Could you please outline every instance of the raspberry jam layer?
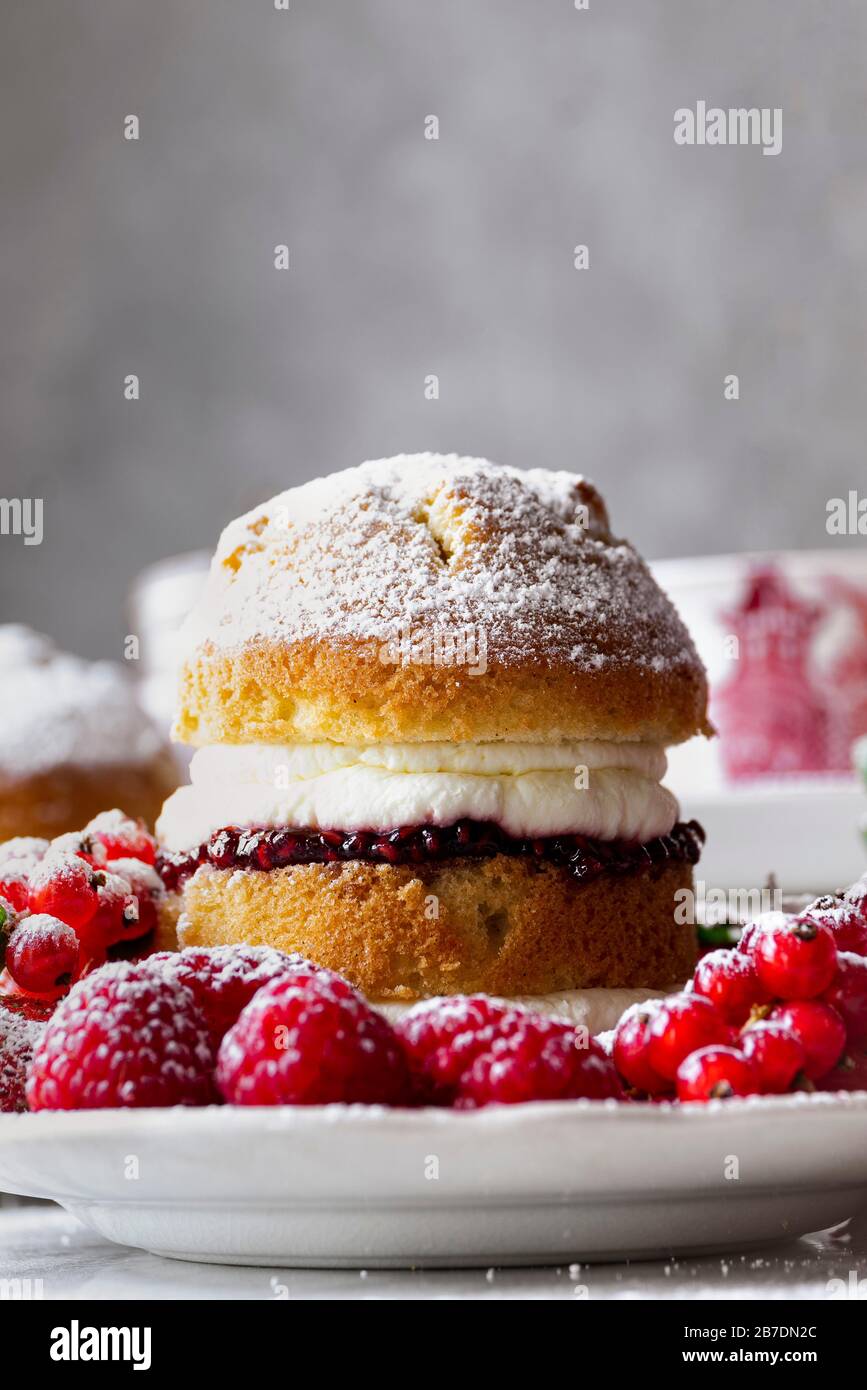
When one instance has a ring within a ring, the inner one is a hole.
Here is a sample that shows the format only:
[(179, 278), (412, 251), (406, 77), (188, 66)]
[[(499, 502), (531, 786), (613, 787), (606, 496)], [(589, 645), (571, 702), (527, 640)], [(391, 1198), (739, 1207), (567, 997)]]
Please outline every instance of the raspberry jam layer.
[(206, 864), (216, 868), (265, 871), (292, 865), (359, 861), (395, 865), (440, 863), (455, 859), (491, 857), (498, 854), (532, 858), (567, 868), (581, 884), (607, 873), (624, 874), (677, 861), (696, 864), (706, 835), (697, 821), (676, 824), (670, 832), (642, 844), (619, 841), (603, 841), (579, 835), (560, 835), (542, 839), (513, 838), (494, 823), (463, 820), (449, 827), (425, 826), (403, 827), (384, 832), (351, 832), (255, 827), (228, 827), (215, 833), (208, 842), (188, 854), (166, 854), (159, 857), (156, 865), (168, 890), (174, 890), (199, 867)]

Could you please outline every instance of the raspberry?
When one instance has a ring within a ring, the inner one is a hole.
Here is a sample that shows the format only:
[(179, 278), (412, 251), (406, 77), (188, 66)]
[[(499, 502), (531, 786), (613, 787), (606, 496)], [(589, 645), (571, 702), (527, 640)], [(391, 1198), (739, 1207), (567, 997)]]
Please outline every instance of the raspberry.
[(57, 917), (79, 932), (92, 920), (98, 906), (97, 872), (91, 864), (74, 854), (56, 854), (52, 852), (40, 864), (30, 880), (29, 907), (34, 913), (45, 913)]
[(26, 1095), (30, 1110), (55, 1110), (207, 1104), (215, 1099), (212, 1079), (213, 1055), (203, 1017), (188, 988), (145, 971), (144, 967), (123, 962), (102, 967), (79, 982), (59, 1004), (35, 1050), (27, 1081)]
[(223, 1037), (253, 997), (262, 986), (298, 967), (317, 973), (319, 968), (297, 956), (291, 956), (273, 948), (240, 945), (208, 948), (187, 948), (179, 952), (158, 952), (147, 957), (147, 968), (155, 970), (189, 988), (205, 1018), (213, 1045), (216, 1052)]
[(0, 1006), (0, 1111), (5, 1113), (26, 1111), (25, 1088), (27, 1072), (34, 1050), (44, 1031), (45, 1025), (30, 1016), (22, 1009), (9, 1006), (5, 999)]
[(838, 952), (836, 977), (821, 996), (823, 1001), (833, 1007), (842, 1017), (849, 1042), (856, 1043), (867, 1042), (867, 959), (854, 953)]
[(763, 934), (756, 944), (754, 954), (758, 978), (770, 997), (786, 1000), (801, 1000), (815, 997), (828, 988), (836, 972), (837, 950), (831, 930), (805, 915), (793, 919), (783, 928)]
[(407, 1103), (412, 1093), (408, 1065), (393, 1029), (348, 984), (323, 971), (296, 969), (284, 974), (261, 987), (222, 1040), (218, 1055), (217, 1082), (223, 1097), (231, 1103), (249, 1105), (317, 1105), (337, 1102), (397, 1105)]
[(34, 914), (27, 917), (13, 932), (6, 955), (6, 966), (16, 983), (25, 990), (37, 994), (48, 994), (56, 991), (63, 992), (69, 985), (78, 962), (79, 940), (72, 928), (57, 918), (44, 914)]
[(631, 1006), (620, 1019), (614, 1034), (613, 1059), (619, 1073), (630, 1086), (649, 1095), (660, 1095), (671, 1090), (671, 1083), (662, 1077), (649, 1062), (650, 1023), (663, 1004), (658, 999), (645, 1003)]
[(805, 1067), (806, 1054), (800, 1041), (794, 1034), (778, 1024), (762, 1022), (749, 1027), (741, 1037), (741, 1049), (744, 1055), (756, 1068), (762, 1093), (777, 1094), (787, 1092)]
[(725, 1021), (710, 1001), (697, 994), (679, 994), (665, 999), (651, 1021), (650, 1026), (649, 1062), (656, 1072), (668, 1081), (674, 1081), (681, 1062), (691, 1053), (707, 1046), (724, 1045), (729, 1042), (730, 1032)]
[(130, 859), (153, 865), (156, 857), (156, 844), (143, 822), (134, 820), (124, 815), (122, 811), (116, 809), (101, 813), (90, 821), (85, 829), (85, 834), (89, 834), (95, 842), (103, 846), (107, 860)]
[(706, 1102), (715, 1099), (726, 1099), (736, 1096), (745, 1096), (756, 1093), (759, 1089), (757, 1073), (753, 1065), (743, 1054), (728, 1046), (709, 1046), (691, 1053), (680, 1065), (677, 1072), (677, 1097), (681, 1102), (696, 1101)]
[(512, 1104), (534, 1101), (552, 1101), (582, 1098), (599, 1099), (622, 1098), (622, 1089), (613, 1063), (593, 1039), (582, 1047), (580, 1037), (572, 1025), (562, 1020), (524, 1013), (505, 1034), (495, 1037), (489, 1048), (478, 1055), (459, 1085), (456, 1106), (462, 1109), (476, 1109), (493, 1103)]
[(720, 949), (706, 953), (699, 962), (694, 973), (694, 992), (710, 1000), (729, 1023), (740, 1025), (746, 1021), (754, 1005), (767, 1001), (768, 995), (759, 981), (754, 958), (737, 950)]
[(805, 1053), (804, 1073), (810, 1081), (820, 1080), (835, 1066), (843, 1052), (846, 1040), (845, 1026), (841, 1017), (834, 1008), (818, 1000), (793, 1001), (776, 1007), (769, 1014), (769, 1021), (780, 1024), (801, 1042)]
[(524, 1014), (484, 995), (474, 995), (426, 999), (415, 1005), (394, 1026), (412, 1067), (431, 1091), (429, 1100), (448, 1104), (454, 1097), (459, 1082), (480, 1053), (490, 1046), (495, 1037), (505, 1035)]

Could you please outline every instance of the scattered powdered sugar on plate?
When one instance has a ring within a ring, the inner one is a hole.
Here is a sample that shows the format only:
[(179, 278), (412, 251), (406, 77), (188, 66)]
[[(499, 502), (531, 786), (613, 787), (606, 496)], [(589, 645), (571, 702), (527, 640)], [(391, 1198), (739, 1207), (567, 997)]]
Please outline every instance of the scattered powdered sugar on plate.
[(4, 675), (0, 685), (0, 778), (35, 776), (60, 766), (86, 767), (148, 762), (158, 755), (164, 742), (137, 703), (132, 684), (122, 669), (109, 662), (91, 663), (54, 650), (48, 640), (17, 625), (0, 626), (0, 661)]
[(483, 632), (492, 658), (505, 664), (531, 659), (564, 661), (591, 669), (627, 662), (662, 670), (697, 661), (690, 638), (672, 606), (630, 545), (611, 536), (604, 504), (592, 484), (573, 473), (503, 467), (478, 459), (424, 454), (370, 462), (287, 491), (229, 525), (221, 537), (206, 588), (186, 624), (185, 641), (192, 647), (211, 645), (226, 651), (256, 642), (395, 640), (411, 629)]

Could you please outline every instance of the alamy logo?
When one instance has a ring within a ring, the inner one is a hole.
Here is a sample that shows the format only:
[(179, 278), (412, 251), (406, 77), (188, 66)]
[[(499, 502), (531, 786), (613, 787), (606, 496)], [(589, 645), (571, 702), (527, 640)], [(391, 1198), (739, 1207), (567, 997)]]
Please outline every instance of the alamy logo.
[(56, 1361), (118, 1361), (133, 1362), (133, 1370), (148, 1370), (151, 1366), (151, 1327), (105, 1327), (81, 1326), (78, 1320), (72, 1320), (69, 1327), (57, 1326), (51, 1332), (50, 1358)]
[(0, 498), (0, 536), (16, 535), (24, 537), (24, 545), (40, 545), (43, 539), (43, 498)]
[(469, 676), (483, 675), (487, 669), (487, 634), (482, 626), (414, 628), (403, 622), (394, 637), (380, 647), (379, 656), (380, 663), (408, 666), (465, 667)]
[(761, 145), (763, 155), (777, 156), (782, 150), (782, 108), (728, 108), (708, 107), (705, 101), (701, 100), (696, 103), (695, 111), (689, 108), (680, 108), (674, 112), (674, 142), (679, 145)]

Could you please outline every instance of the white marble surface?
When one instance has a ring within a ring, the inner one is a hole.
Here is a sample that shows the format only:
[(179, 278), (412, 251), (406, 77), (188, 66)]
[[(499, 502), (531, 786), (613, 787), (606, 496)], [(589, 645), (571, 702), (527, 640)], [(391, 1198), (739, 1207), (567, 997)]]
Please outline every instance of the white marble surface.
[(0, 1210), (0, 1278), (41, 1280), (41, 1296), (48, 1300), (163, 1299), (520, 1299), (791, 1299), (829, 1298), (829, 1280), (864, 1280), (862, 1296), (867, 1298), (867, 1210), (852, 1222), (831, 1231), (741, 1257), (536, 1269), (437, 1271), (315, 1271), (213, 1266), (172, 1261), (105, 1242), (58, 1208), (42, 1205)]

